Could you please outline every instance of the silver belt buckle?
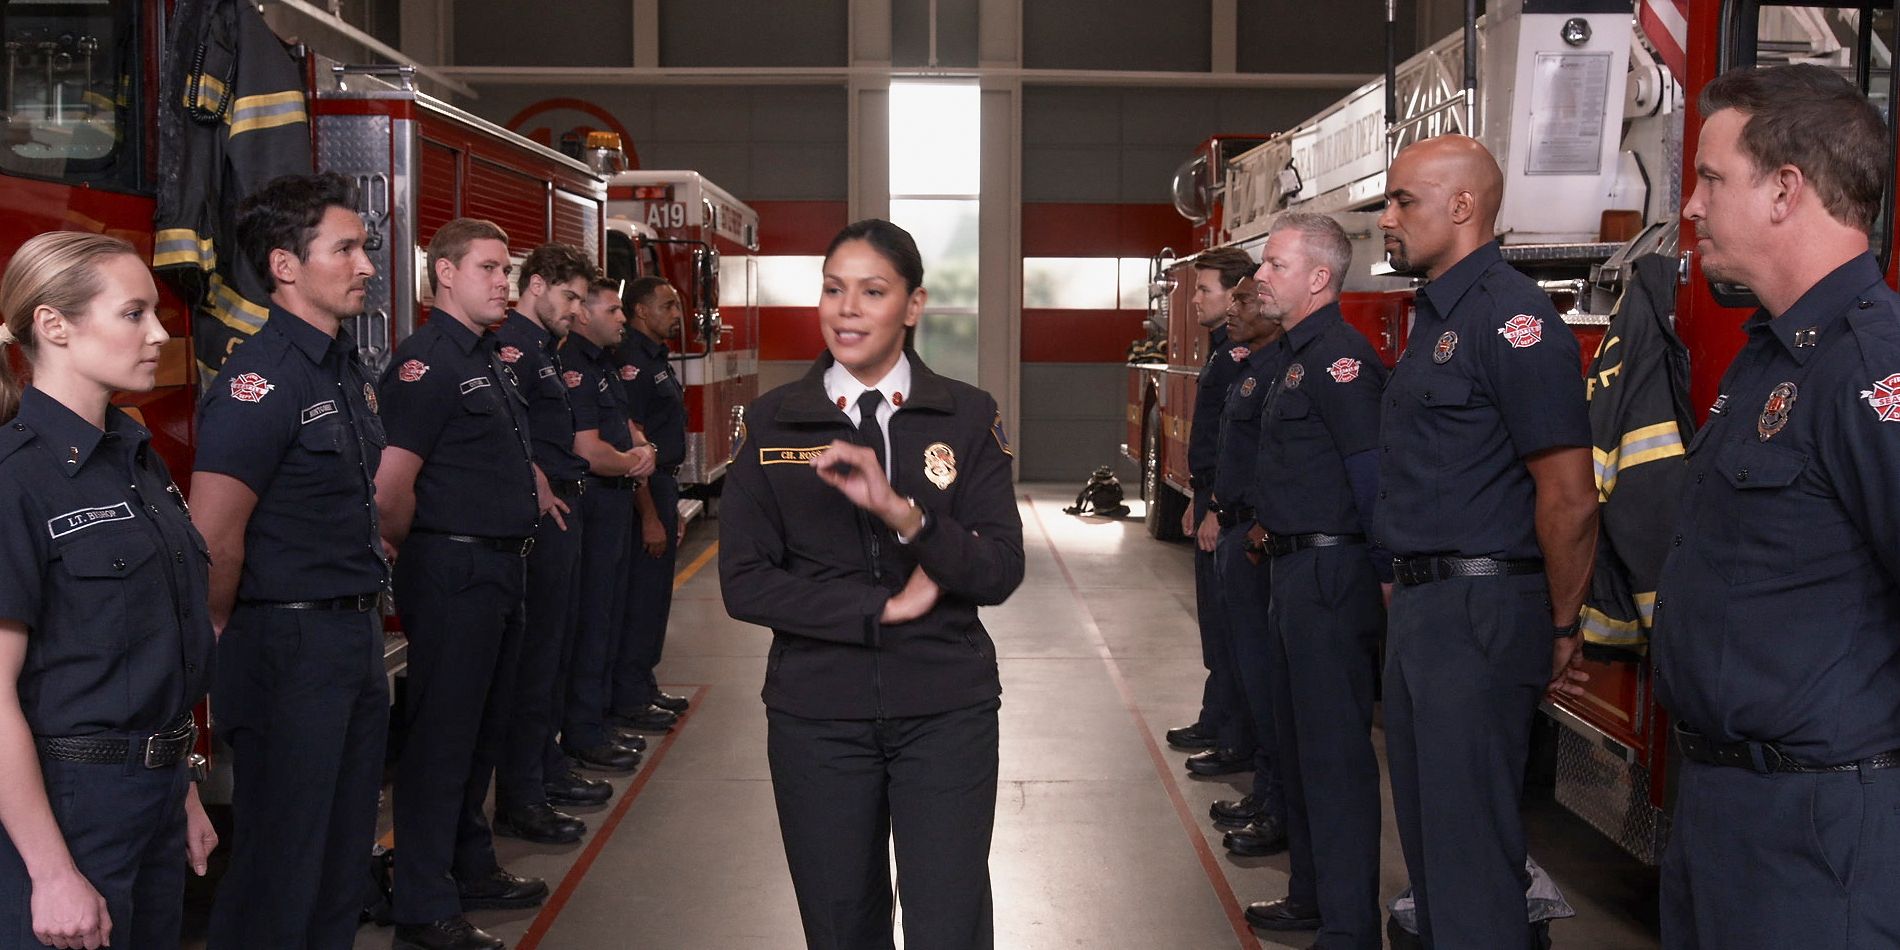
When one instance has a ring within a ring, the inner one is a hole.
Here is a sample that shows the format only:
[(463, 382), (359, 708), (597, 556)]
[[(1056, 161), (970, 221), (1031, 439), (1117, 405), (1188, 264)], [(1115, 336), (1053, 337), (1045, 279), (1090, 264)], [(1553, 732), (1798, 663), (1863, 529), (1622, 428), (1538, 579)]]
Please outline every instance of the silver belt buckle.
[[(175, 742), (181, 742), (188, 746), (195, 740), (196, 729), (195, 722), (191, 722), (169, 732), (150, 736), (145, 741), (143, 755), (143, 766), (148, 769), (161, 768), (167, 763), (158, 762), (159, 756), (166, 750), (160, 743), (169, 744)], [(173, 756), (173, 762), (177, 762), (178, 756)]]

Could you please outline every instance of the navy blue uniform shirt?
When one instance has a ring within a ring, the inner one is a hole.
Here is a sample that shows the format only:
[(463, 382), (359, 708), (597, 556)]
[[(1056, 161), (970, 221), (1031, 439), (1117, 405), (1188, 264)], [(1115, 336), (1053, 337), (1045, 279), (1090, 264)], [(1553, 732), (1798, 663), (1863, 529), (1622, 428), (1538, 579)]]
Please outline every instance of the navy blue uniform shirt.
[(566, 388), (560, 378), (561, 366), (549, 332), (518, 311), (511, 311), (494, 333), (499, 343), (498, 356), (502, 363), (512, 369), (526, 399), (533, 456), (547, 478), (554, 480), (578, 480), (587, 473), (587, 463), (572, 450), (575, 423)]
[(618, 368), (605, 350), (578, 334), (570, 334), (563, 346), (563, 382), (569, 392), (577, 430), (597, 430), (602, 440), (617, 450), (626, 451), (634, 447), (624, 391), (618, 383)]
[(1249, 354), (1246, 348), (1230, 341), (1224, 324), (1211, 330), (1208, 356), (1199, 375), (1188, 444), (1188, 465), (1195, 492), (1201, 495), (1212, 486), (1219, 452), (1219, 421), (1230, 384), (1238, 377), (1241, 366)]
[(1356, 501), (1344, 459), (1378, 448), (1381, 393), (1387, 374), (1368, 340), (1345, 321), (1336, 302), (1309, 315), (1272, 346), (1285, 369), (1275, 380), (1261, 413), (1261, 432), (1251, 497), (1257, 522), (1273, 534), (1366, 534), (1367, 522)]
[(1252, 352), (1238, 345), (1232, 352), (1246, 353), (1235, 380), (1229, 385), (1219, 419), (1218, 457), (1212, 488), (1213, 500), (1229, 511), (1251, 504), (1255, 460), (1259, 450), (1260, 432), (1259, 411), (1284, 364), (1281, 349), (1273, 344)]
[(1534, 531), (1535, 486), (1523, 459), (1546, 449), (1592, 445), (1578, 341), (1535, 282), (1505, 263), (1495, 242), (1478, 248), (1417, 292), (1415, 320), (1404, 352), (1387, 383), (1381, 433), (1380, 501), (1375, 515), (1375, 540), (1396, 556), (1429, 554), (1473, 557), (1540, 558)]
[(615, 349), (614, 356), (631, 418), (643, 428), (648, 439), (654, 443), (657, 454), (656, 465), (661, 469), (670, 469), (681, 464), (685, 457), (686, 406), (682, 383), (678, 376), (677, 367), (668, 360), (669, 350), (663, 342), (654, 342), (640, 332), (630, 329), (626, 340)]
[(1689, 474), (1674, 540), (1659, 583), (1653, 641), (1660, 699), (1681, 724), (1721, 741), (1773, 741), (1808, 764), (1837, 764), (1900, 747), (1900, 296), (1886, 286), (1873, 256), (1863, 254), (1831, 273), (1777, 319), (1759, 311), (1746, 324), (1747, 342), (1725, 375), (1715, 407), (1689, 447)]
[(18, 416), (0, 430), (0, 616), (28, 627), (27, 653), (18, 685), (19, 702), (33, 734), (52, 736), (153, 733), (174, 725), (206, 692), (214, 644), (208, 610), (208, 553), (162, 460), (149, 446), (149, 432), (117, 407), (108, 409), (103, 432), (40, 390), (25, 390)]
[(246, 528), (243, 569), (237, 594), (240, 600), (281, 602), (330, 599), (384, 590), (389, 576), (379, 538), (374, 496), (374, 477), (385, 440), (376, 393), (347, 330), (330, 337), (302, 319), (273, 305), (264, 328), (234, 351), (200, 401), (194, 469), (237, 478), (258, 497)]
[(539, 511), (530, 447), (526, 405), (513, 371), (499, 360), (497, 339), (491, 334), (478, 335), (438, 309), (422, 327), (399, 344), (380, 384), (381, 411), (390, 446), (405, 449), (425, 459), (415, 483), (416, 509), (411, 530), (501, 538), (526, 538), (534, 533)]

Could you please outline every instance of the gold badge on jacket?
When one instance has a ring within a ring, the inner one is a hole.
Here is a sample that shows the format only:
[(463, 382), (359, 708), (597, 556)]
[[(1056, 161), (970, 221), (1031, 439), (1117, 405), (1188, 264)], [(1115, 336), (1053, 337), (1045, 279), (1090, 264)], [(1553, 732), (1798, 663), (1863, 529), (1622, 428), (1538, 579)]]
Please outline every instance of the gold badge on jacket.
[(924, 450), (925, 473), (930, 482), (941, 490), (947, 490), (957, 478), (956, 461), (953, 450), (944, 442), (933, 443)]

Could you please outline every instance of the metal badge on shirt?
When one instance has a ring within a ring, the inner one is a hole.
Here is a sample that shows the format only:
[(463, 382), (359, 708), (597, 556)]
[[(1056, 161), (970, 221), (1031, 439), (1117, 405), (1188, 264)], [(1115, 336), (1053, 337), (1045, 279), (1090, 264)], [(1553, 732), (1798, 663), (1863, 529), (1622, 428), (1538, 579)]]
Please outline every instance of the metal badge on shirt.
[(1458, 337), (1455, 331), (1446, 330), (1438, 339), (1434, 347), (1432, 356), (1434, 363), (1442, 365), (1448, 362), (1454, 356), (1458, 341)]
[(947, 490), (955, 481), (957, 476), (955, 455), (951, 447), (943, 442), (933, 443), (924, 450), (925, 473), (930, 482), (941, 490)]
[(1284, 379), (1284, 385), (1286, 389), (1291, 390), (1298, 389), (1304, 379), (1305, 371), (1302, 363), (1294, 363), (1288, 367)]
[(1776, 385), (1771, 391), (1758, 418), (1758, 434), (1761, 441), (1767, 441), (1784, 428), (1798, 396), (1797, 387), (1793, 382), (1787, 381)]

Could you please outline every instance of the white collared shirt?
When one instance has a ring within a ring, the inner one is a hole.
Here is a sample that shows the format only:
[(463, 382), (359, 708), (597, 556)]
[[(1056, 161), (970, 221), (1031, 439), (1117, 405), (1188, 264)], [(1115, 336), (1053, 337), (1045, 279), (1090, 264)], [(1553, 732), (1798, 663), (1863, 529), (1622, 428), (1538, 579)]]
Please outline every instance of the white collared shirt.
[(877, 389), (883, 398), (876, 411), (876, 421), (884, 442), (884, 456), (887, 479), (893, 472), (888, 426), (889, 421), (903, 400), (909, 396), (913, 371), (906, 355), (900, 354), (899, 360), (886, 375), (874, 385), (866, 386), (841, 365), (835, 362), (825, 371), (823, 381), (827, 396), (835, 405), (839, 405), (854, 426), (859, 425), (858, 399), (867, 389)]

